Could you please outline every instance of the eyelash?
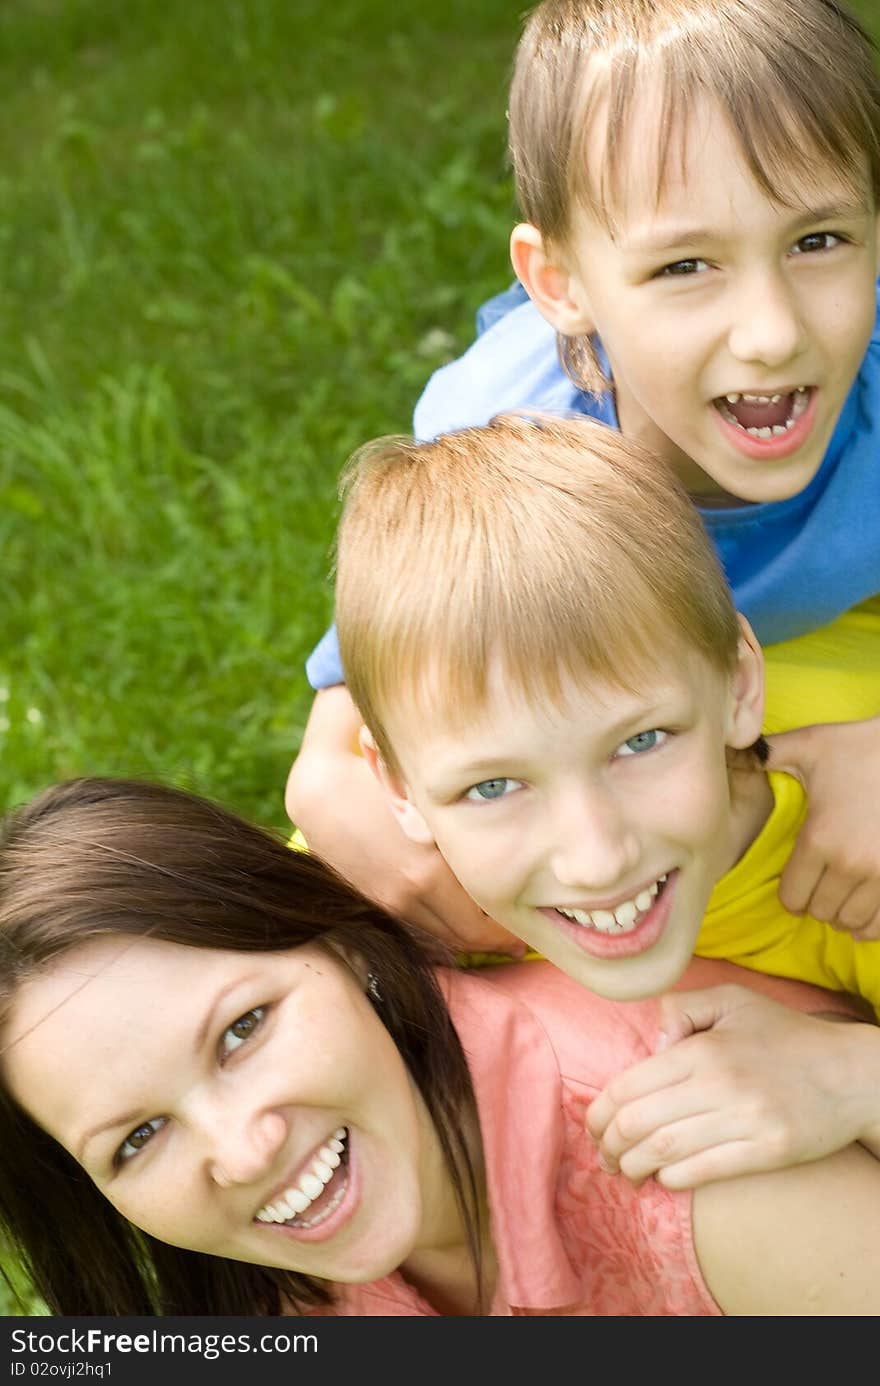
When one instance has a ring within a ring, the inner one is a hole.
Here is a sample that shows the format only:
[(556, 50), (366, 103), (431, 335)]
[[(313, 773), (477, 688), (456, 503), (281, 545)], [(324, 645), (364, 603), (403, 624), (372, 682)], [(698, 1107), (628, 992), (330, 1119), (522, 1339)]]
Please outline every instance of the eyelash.
[[(851, 243), (848, 237), (837, 231), (826, 230), (807, 233), (794, 243), (792, 251), (799, 254), (812, 254), (826, 252), (835, 249), (838, 245)], [(709, 262), (700, 257), (695, 256), (684, 258), (661, 267), (653, 277), (658, 278), (692, 277), (699, 271), (695, 269), (683, 270), (684, 266), (709, 266)], [(833, 241), (833, 245), (824, 244), (808, 251), (797, 250), (806, 241), (825, 241), (829, 239)]]
[[(845, 244), (850, 243), (847, 237), (840, 233), (828, 230), (830, 231), (817, 231), (808, 233), (800, 238), (794, 245), (793, 250), (800, 254), (806, 253), (808, 254), (826, 252), (836, 248), (838, 244)], [(836, 243), (831, 246), (824, 244), (814, 250), (805, 252), (797, 249), (803, 242), (813, 240), (825, 241), (830, 239)]]
[(472, 802), (481, 802), (486, 803), (495, 802), (509, 795), (503, 794), (495, 796), (474, 795), (483, 786), (498, 784), (518, 785), (522, 782), (508, 776), (498, 776), (479, 782), (468, 789), (463, 796), (465, 800)]
[(689, 257), (664, 266), (655, 273), (655, 278), (667, 277), (671, 278), (680, 277), (691, 277), (697, 270), (689, 270), (680, 274), (680, 268), (684, 266), (694, 266), (701, 265), (708, 266), (708, 262), (700, 257)]
[[(218, 1048), (221, 1064), (225, 1063), (232, 1054), (251, 1039), (260, 1029), (265, 1020), (268, 1008), (264, 1005), (258, 1005), (241, 1015), (224, 1030)], [(257, 1017), (256, 1023), (250, 1033), (242, 1037), (235, 1036), (237, 1041), (229, 1050), (224, 1052), (222, 1047), (224, 1039), (243, 1021), (248, 1021), (252, 1017)]]
[[(648, 728), (633, 735), (620, 744), (615, 754), (624, 758), (637, 757), (658, 749), (666, 743), (670, 735), (669, 731), (659, 728)], [(623, 748), (628, 746), (630, 742), (645, 736), (655, 736), (660, 739), (654, 744), (640, 750), (631, 750), (624, 751)]]
[[(254, 1036), (260, 1029), (265, 1019), (268, 1007), (260, 1005), (242, 1014), (230, 1025), (225, 1028), (218, 1044), (218, 1057), (222, 1066), (234, 1052)], [(132, 1130), (120, 1144), (113, 1157), (113, 1167), (118, 1168), (129, 1163), (148, 1145), (153, 1136), (165, 1125), (167, 1118), (163, 1117), (151, 1118)], [(224, 1039), (243, 1021), (249, 1020), (252, 1016), (257, 1018), (256, 1024), (250, 1034), (237, 1038), (237, 1043), (229, 1050), (224, 1052), (222, 1047)], [(130, 1145), (133, 1139), (149, 1131), (141, 1146), (132, 1147), (130, 1152), (126, 1153), (125, 1148)]]

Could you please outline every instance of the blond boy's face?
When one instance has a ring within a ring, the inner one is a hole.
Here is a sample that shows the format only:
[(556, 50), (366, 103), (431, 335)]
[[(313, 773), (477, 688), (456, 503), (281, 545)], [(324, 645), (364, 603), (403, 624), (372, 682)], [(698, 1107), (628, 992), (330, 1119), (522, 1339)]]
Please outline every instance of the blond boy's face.
[(597, 330), (610, 360), (622, 430), (668, 459), (694, 496), (764, 502), (792, 496), (805, 488), (816, 474), (868, 343), (876, 314), (877, 216), (868, 190), (859, 198), (827, 169), (818, 169), (815, 186), (795, 189), (807, 207), (790, 208), (772, 202), (755, 182), (721, 113), (707, 106), (693, 114), (683, 163), (672, 157), (658, 203), (649, 143), (634, 141), (626, 166), (623, 204), (612, 233), (583, 211), (575, 215), (570, 250), (565, 256), (564, 299), (539, 305), (564, 333)]
[(582, 984), (604, 996), (625, 1000), (659, 993), (678, 979), (690, 958), (713, 885), (736, 856), (725, 745), (750, 745), (760, 732), (760, 656), (749, 650), (747, 675), (728, 679), (697, 656), (672, 659), (664, 676), (647, 680), (644, 694), (625, 693), (599, 680), (568, 689), (563, 708), (532, 706), (495, 674), (486, 704), (463, 726), (409, 715), (399, 704), (386, 727), (401, 766), (397, 777), (379, 767), (401, 825), (415, 841), (434, 841), (463, 886), (487, 913)]

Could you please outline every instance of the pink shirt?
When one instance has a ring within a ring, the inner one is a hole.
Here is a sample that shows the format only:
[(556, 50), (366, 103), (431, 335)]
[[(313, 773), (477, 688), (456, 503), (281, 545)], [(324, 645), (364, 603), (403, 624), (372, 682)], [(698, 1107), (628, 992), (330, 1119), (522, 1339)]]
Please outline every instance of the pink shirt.
[[(656, 1029), (656, 1001), (612, 1003), (583, 990), (548, 962), (493, 967), (480, 972), (442, 972), (441, 981), (471, 1069), (480, 1116), (498, 1272), (491, 1316), (705, 1316), (722, 1314), (701, 1274), (693, 1246), (692, 1194), (668, 1192), (652, 1179), (636, 1189), (621, 1176), (610, 1176), (599, 1170), (596, 1147), (583, 1126), (587, 1105), (615, 1073), (653, 1052)], [(340, 1287), (340, 1299), (327, 1313), (352, 1316), (436, 1316), (437, 1312), (398, 1272), (370, 1284)], [(734, 980), (803, 1009), (842, 1010), (846, 1003), (800, 984), (744, 972), (730, 964), (695, 959), (679, 985), (693, 987)]]

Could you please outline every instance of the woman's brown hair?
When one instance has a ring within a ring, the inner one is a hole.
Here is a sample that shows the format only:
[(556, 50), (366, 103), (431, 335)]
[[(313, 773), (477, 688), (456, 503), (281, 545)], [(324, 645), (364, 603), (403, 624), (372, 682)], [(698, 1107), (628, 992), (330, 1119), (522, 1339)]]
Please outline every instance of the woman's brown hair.
[[(255, 952), (285, 950), (313, 941), (338, 946), (381, 979), (382, 1001), (373, 1004), (417, 1084), (436, 1128), (479, 1272), (475, 1175), (462, 1133), (464, 1115), (476, 1109), (467, 1065), (434, 973), (433, 962), (448, 959), (432, 944), (367, 900), (314, 855), (289, 849), (281, 839), (217, 805), (175, 788), (133, 780), (83, 778), (50, 788), (5, 818), (0, 836), (0, 1025), (4, 1024), (17, 988), (39, 968), (72, 949), (104, 935), (149, 937), (189, 947)], [(34, 1122), (0, 1085), (0, 1227), (50, 1312), (63, 1315), (216, 1315), (281, 1314), (332, 1301), (332, 1286), (316, 1278), (170, 1247), (137, 1230), (111, 1206), (72, 1157)]]

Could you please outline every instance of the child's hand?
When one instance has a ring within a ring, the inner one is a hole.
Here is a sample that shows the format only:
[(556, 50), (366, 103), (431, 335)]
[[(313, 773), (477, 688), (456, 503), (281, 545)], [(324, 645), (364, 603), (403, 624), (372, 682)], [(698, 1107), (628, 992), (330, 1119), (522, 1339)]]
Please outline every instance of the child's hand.
[(286, 793), (287, 811), (313, 850), (362, 891), (395, 914), (425, 929), (457, 950), (502, 952), (522, 957), (524, 945), (486, 915), (465, 892), (436, 848), (419, 846), (409, 841), (394, 819), (379, 784), (356, 746), (360, 719), (343, 685), (322, 690), (316, 697), (301, 750), (291, 770)]
[(851, 933), (860, 941), (880, 939), (880, 717), (862, 722), (818, 724), (767, 738), (772, 753), (766, 768), (785, 771), (800, 780), (809, 795), (807, 816), (781, 878), (779, 896), (785, 907), (795, 914), (805, 913)]
[(880, 1122), (880, 1029), (872, 1025), (831, 1021), (795, 1011), (742, 986), (723, 985), (699, 991), (672, 993), (661, 999), (661, 1025), (667, 1047), (616, 1076), (590, 1105), (586, 1127), (599, 1145), (603, 1166), (637, 1184), (653, 1175), (668, 1189), (685, 1189), (722, 1178), (785, 1167), (817, 1159), (860, 1139), (876, 1154)]

